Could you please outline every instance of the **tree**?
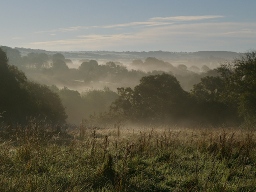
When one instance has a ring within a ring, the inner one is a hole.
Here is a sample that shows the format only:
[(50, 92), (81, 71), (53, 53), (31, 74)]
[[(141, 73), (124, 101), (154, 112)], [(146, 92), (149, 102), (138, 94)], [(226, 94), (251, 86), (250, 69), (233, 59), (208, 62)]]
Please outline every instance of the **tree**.
[(245, 122), (254, 125), (256, 122), (256, 52), (248, 52), (242, 57), (233, 61), (233, 62), (223, 65), (216, 70), (208, 71), (207, 74), (209, 75), (211, 74), (215, 76), (202, 78), (200, 83), (193, 87), (192, 94), (196, 99), (198, 103), (200, 116), (204, 117), (204, 119), (208, 119), (211, 123), (216, 124), (225, 123), (226, 121), (238, 123), (241, 123), (241, 116)]
[(57, 61), (55, 60), (60, 60), (65, 61), (65, 59), (64, 55), (63, 55), (60, 53), (55, 53), (57, 54), (53, 54), (52, 57), (53, 62)]
[(132, 61), (132, 65), (137, 66), (143, 65), (143, 61), (141, 59), (137, 59)]
[(24, 103), (28, 101), (28, 98), (26, 93), (23, 89), (22, 91), (22, 86), (27, 80), (25, 75), (14, 66), (10, 66), (8, 63), (8, 60), (6, 55), (5, 52), (0, 49), (0, 90), (1, 88), (0, 97), (0, 112), (5, 112), (3, 116), (6, 118), (4, 119), (10, 119), (12, 116), (19, 120), (22, 115), (23, 111), (23, 109), (27, 107)]
[(58, 71), (63, 72), (64, 71), (68, 71), (69, 68), (68, 67), (66, 63), (64, 62), (66, 61), (60, 60), (54, 60), (52, 64), (52, 68), (54, 71)]
[(8, 58), (10, 64), (17, 66), (19, 66), (19, 68), (22, 64), (21, 60), (21, 56), (20, 52), (16, 49), (13, 49), (9, 47), (3, 46), (1, 46), (2, 52), (3, 50), (6, 54)]
[(117, 88), (118, 93), (119, 97), (113, 102), (111, 106), (111, 110), (120, 115), (125, 115), (123, 116), (128, 117), (135, 112), (133, 107), (134, 103), (133, 101), (134, 91), (129, 87), (125, 88), (121, 87), (122, 88)]
[(47, 68), (48, 64), (49, 58), (47, 54), (43, 53), (35, 53), (31, 52), (33, 53), (28, 53), (28, 55), (23, 57), (22, 59), (23, 59), (24, 64), (30, 67), (34, 68), (39, 69), (46, 66)]
[(63, 56), (61, 53), (55, 53), (57, 54), (53, 54), (52, 57), (52, 67), (51, 69), (56, 72), (60, 72), (62, 74), (63, 72), (67, 72), (69, 69), (69, 68), (66, 63), (65, 60), (64, 54)]
[(58, 96), (45, 86), (41, 85), (28, 81), (24, 73), (22, 72), (16, 67), (8, 64), (8, 60), (6, 55), (0, 48), (0, 90), (1, 88), (0, 97), (0, 113), (4, 112), (2, 120), (6, 123), (26, 123), (26, 119), (30, 117), (38, 118), (39, 117), (44, 119), (47, 118), (53, 123), (64, 123), (66, 118), (64, 109)]
[(218, 126), (225, 123), (231, 124), (235, 124), (239, 122), (239, 119), (237, 114), (236, 105), (228, 100), (226, 99), (225, 82), (221, 77), (205, 76), (207, 77), (202, 78), (200, 83), (196, 84), (191, 92), (192, 96), (195, 98), (196, 106), (194, 113), (198, 115), (194, 117), (202, 123), (210, 124), (213, 125)]
[(198, 99), (206, 101), (219, 101), (221, 100), (221, 96), (223, 93), (225, 87), (224, 86), (224, 81), (220, 77), (206, 76), (208, 77), (201, 78), (201, 82), (193, 86), (192, 94), (198, 98)]
[(171, 75), (162, 73), (161, 75), (147, 76), (142, 78), (139, 85), (134, 88), (134, 99), (138, 106), (140, 112), (142, 117), (161, 118), (166, 116), (166, 118), (175, 119), (179, 118), (185, 110), (183, 110), (183, 103), (186, 98), (186, 94), (175, 77)]
[(187, 69), (187, 66), (183, 64), (181, 64), (177, 66), (178, 69), (184, 71), (188, 70)]
[(83, 119), (88, 118), (92, 115), (97, 115), (104, 112), (108, 111), (109, 109), (110, 104), (118, 97), (116, 93), (107, 88), (103, 90), (93, 90), (85, 92), (81, 94), (77, 91), (68, 89), (67, 87), (63, 87), (65, 88), (59, 90), (57, 87), (52, 86), (51, 89), (58, 93), (60, 97), (68, 115), (68, 117), (67, 122), (79, 125)]
[(58, 93), (60, 97), (64, 107), (65, 107), (67, 115), (68, 115), (68, 119), (67, 119), (69, 123), (73, 123), (78, 125), (84, 117), (85, 116), (85, 112), (84, 112), (87, 108), (87, 107), (83, 102), (80, 94), (78, 91), (67, 89), (69, 88), (65, 87), (64, 88), (58, 91)]
[(100, 78), (99, 77), (99, 75), (97, 73), (100, 67), (99, 68), (98, 62), (94, 60), (91, 60), (87, 62), (84, 62), (80, 65), (78, 69), (79, 69), (80, 74), (81, 74), (83, 79), (85, 80), (83, 81), (90, 81), (96, 79)]
[(83, 62), (79, 67), (79, 70), (82, 71), (86, 71), (90, 72), (94, 70), (98, 67), (98, 62), (94, 60), (91, 60), (87, 62)]
[(234, 60), (232, 63), (226, 65), (222, 65), (218, 70), (222, 77), (225, 81), (226, 87), (225, 87), (227, 98), (235, 103), (237, 103), (238, 107), (239, 114), (249, 123), (256, 123), (256, 52), (249, 52), (239, 59)]
[(112, 109), (123, 112), (124, 115), (130, 118), (137, 120), (145, 120), (149, 122), (165, 121), (172, 122), (172, 123), (177, 122), (182, 118), (186, 118), (188, 109), (186, 108), (187, 106), (188, 93), (183, 90), (180, 85), (176, 78), (172, 75), (163, 73), (164, 74), (152, 75), (144, 77), (140, 80), (140, 84), (136, 86), (133, 91), (131, 88), (118, 88), (119, 97), (113, 104)]
[(32, 109), (32, 113), (31, 116), (33, 116), (39, 119), (43, 119), (50, 123), (55, 123), (60, 124), (66, 121), (67, 116), (65, 112), (65, 108), (63, 106), (58, 94), (57, 94), (50, 90), (50, 88), (45, 85), (41, 85), (33, 82), (28, 82), (25, 88), (26, 90), (29, 94), (29, 99), (31, 102)]

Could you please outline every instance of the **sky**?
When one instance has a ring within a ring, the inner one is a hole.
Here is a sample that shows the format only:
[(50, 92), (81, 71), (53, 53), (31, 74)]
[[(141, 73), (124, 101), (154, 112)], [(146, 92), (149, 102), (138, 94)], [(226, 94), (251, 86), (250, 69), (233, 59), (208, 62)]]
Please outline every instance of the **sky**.
[(22, 47), (36, 49), (42, 49), (52, 51), (160, 51), (184, 52), (205, 51), (229, 51), (244, 52), (256, 49), (256, 0), (21, 0), (0, 0), (0, 45), (12, 47)]

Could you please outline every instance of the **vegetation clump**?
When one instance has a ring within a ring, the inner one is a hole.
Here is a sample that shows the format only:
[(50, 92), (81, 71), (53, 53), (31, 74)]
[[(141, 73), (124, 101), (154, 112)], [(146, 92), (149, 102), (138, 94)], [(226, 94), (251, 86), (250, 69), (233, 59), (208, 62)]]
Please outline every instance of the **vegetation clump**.
[(8, 60), (6, 54), (0, 48), (0, 85), (1, 89), (0, 100), (0, 110), (1, 116), (0, 121), (8, 125), (15, 124), (26, 124), (29, 118), (36, 118), (39, 120), (44, 120), (49, 122), (47, 123), (57, 124), (57, 123), (61, 124), (65, 123), (66, 115), (65, 110), (58, 95), (53, 92), (46, 86), (35, 83), (28, 80), (27, 79), (24, 73), (20, 71), (17, 67), (8, 64)]

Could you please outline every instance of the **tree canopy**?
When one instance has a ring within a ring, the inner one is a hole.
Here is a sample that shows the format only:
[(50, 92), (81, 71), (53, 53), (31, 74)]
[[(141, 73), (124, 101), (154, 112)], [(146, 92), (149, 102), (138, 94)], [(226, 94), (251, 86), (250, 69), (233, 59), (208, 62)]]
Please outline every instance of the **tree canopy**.
[(225, 93), (226, 97), (224, 98), (231, 100), (232, 102), (237, 104), (239, 115), (244, 118), (244, 120), (250, 123), (256, 123), (256, 52), (250, 52), (245, 54), (242, 58), (234, 60), (233, 62), (222, 66), (218, 69), (225, 83)]
[(173, 76), (169, 74), (159, 74), (146, 76), (141, 79), (139, 84), (134, 89), (122, 87), (118, 89), (119, 97), (112, 105), (112, 110), (124, 116), (128, 119), (138, 120), (155, 121), (159, 121), (165, 122), (167, 118), (169, 122), (173, 123), (181, 121), (187, 121), (199, 124), (218, 126), (223, 124), (230, 125), (238, 125), (244, 122), (249, 122), (252, 126), (256, 121), (256, 52), (251, 52), (246, 54), (241, 58), (235, 60), (231, 63), (223, 65), (216, 70), (207, 72), (208, 76), (203, 77), (199, 83), (194, 85), (193, 89), (189, 92), (184, 91), (181, 87), (178, 80)]
[(133, 89), (129, 88), (119, 88), (118, 91), (120, 97), (113, 103), (112, 108), (113, 110), (118, 111), (122, 113), (129, 118), (131, 117), (136, 120), (155, 121), (164, 121), (175, 122), (180, 120), (180, 118), (187, 116), (187, 111), (185, 110), (187, 103), (188, 98), (188, 94), (182, 89), (179, 83), (175, 77), (169, 74), (162, 73), (164, 74), (152, 75), (143, 77), (140, 81), (140, 84)]
[(0, 90), (1, 88), (0, 97), (0, 112), (2, 115), (1, 121), (3, 121), (6, 123), (26, 123), (27, 119), (32, 117), (37, 118), (44, 119), (50, 123), (64, 123), (66, 118), (65, 110), (62, 104), (58, 95), (54, 93), (46, 86), (41, 85), (33, 82), (28, 81), (24, 73), (22, 72), (16, 67), (8, 64), (8, 60), (6, 55), (4, 51), (0, 48)]

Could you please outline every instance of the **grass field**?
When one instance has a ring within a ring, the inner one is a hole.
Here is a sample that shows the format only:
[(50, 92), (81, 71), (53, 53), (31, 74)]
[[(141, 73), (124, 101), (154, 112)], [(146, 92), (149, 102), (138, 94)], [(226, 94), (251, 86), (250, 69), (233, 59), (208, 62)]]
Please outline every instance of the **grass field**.
[(1, 134), (0, 153), (0, 191), (117, 191), (189, 191), (256, 191), (256, 148), (255, 131), (230, 128), (208, 129), (192, 129), (169, 127), (136, 127), (100, 128), (88, 129), (84, 127), (64, 133), (43, 131), (35, 125), (17, 130), (13, 130), (10, 138), (3, 130)]

